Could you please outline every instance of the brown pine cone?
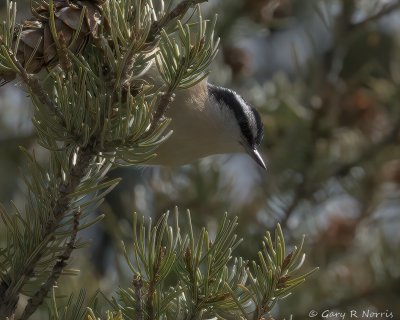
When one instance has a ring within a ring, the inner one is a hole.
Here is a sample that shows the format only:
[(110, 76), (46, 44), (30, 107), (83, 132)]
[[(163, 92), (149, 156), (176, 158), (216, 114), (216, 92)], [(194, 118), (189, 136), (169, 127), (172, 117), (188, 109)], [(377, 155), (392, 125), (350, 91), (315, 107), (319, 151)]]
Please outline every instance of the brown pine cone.
[[(102, 12), (101, 5), (106, 0), (54, 0), (54, 8), (55, 26), (58, 37), (58, 41), (75, 53), (80, 52), (91, 38), (96, 38), (99, 25), (102, 19)], [(44, 3), (37, 8), (32, 8), (32, 12), (34, 17), (23, 22), (20, 41), (16, 56), (19, 61), (28, 73), (39, 73), (44, 67), (53, 66), (58, 63), (57, 47), (50, 29), (50, 13), (48, 4)], [(15, 74), (4, 74), (0, 73), (0, 82), (5, 81), (10, 81), (15, 78)], [(80, 25), (81, 15), (85, 7), (84, 17), (82, 25)], [(78, 30), (80, 34), (74, 36)], [(35, 52), (34, 57), (31, 56)]]

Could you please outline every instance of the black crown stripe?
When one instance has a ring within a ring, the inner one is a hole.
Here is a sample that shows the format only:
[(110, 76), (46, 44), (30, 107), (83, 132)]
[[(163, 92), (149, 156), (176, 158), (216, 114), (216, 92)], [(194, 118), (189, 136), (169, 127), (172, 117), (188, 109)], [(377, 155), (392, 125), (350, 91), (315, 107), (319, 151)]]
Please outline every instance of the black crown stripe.
[[(238, 95), (233, 91), (226, 88), (220, 87), (215, 86), (211, 84), (208, 84), (208, 90), (209, 94), (215, 98), (219, 102), (223, 102), (227, 107), (233, 111), (234, 115), (238, 122), (243, 136), (246, 140), (251, 148), (255, 148), (260, 145), (263, 135), (263, 125), (259, 114), (256, 109), (250, 106), (246, 103), (244, 107), (238, 100)], [(246, 115), (245, 108), (249, 108), (248, 109), (254, 118), (256, 126), (256, 136), (254, 136), (248, 116)]]

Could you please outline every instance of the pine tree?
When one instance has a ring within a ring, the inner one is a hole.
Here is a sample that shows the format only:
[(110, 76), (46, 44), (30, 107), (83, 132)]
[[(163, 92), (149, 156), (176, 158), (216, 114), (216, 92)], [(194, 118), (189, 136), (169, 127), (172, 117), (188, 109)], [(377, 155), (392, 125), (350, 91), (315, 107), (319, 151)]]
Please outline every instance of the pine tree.
[[(203, 0), (186, 0), (173, 7), (171, 2), (155, 11), (151, 0), (75, 1), (51, 0), (33, 4), (34, 18), (16, 26), (16, 1), (7, 2), (8, 15), (0, 30), (0, 73), (4, 83), (16, 77), (25, 87), (34, 105), (33, 121), (39, 144), (49, 151), (48, 166), (39, 165), (34, 152), (23, 151), (27, 159), (27, 204), (24, 209), (0, 210), (0, 215), (6, 231), (6, 246), (0, 249), (0, 319), (14, 318), (21, 294), (30, 297), (18, 319), (28, 319), (42, 305), (61, 276), (75, 273), (67, 269), (72, 252), (85, 244), (78, 237), (78, 232), (101, 220), (102, 216), (91, 218), (90, 214), (102, 203), (104, 195), (116, 186), (121, 179), (107, 179), (107, 173), (114, 167), (142, 163), (154, 155), (154, 150), (171, 134), (167, 131), (168, 121), (164, 113), (176, 90), (188, 88), (207, 77), (207, 67), (216, 55), (218, 41), (214, 39), (214, 21), (204, 21), (197, 5)], [(155, 226), (143, 224), (137, 228), (135, 219), (133, 248), (135, 263), (128, 262), (134, 276), (133, 288), (119, 291), (119, 298), (112, 301), (108, 319), (127, 319), (196, 318), (227, 314), (235, 317), (261, 319), (268, 314), (274, 304), (290, 290), (304, 281), (306, 275), (292, 277), (292, 273), (302, 261), (300, 248), (287, 255), (282, 232), (278, 226), (274, 239), (267, 233), (259, 260), (248, 268), (246, 262), (239, 258), (230, 265), (233, 251), (240, 242), (234, 233), (237, 221), (224, 220), (214, 240), (204, 230), (195, 238), (193, 230), (182, 236), (176, 219), (175, 230), (167, 222), (167, 216), (163, 216)], [(94, 319), (96, 311), (82, 309), (82, 296), (75, 302), (72, 297), (63, 314), (53, 307), (52, 319)], [(184, 25), (180, 20), (193, 5), (198, 19)], [(163, 83), (143, 77), (155, 64)], [(178, 282), (174, 288), (167, 288), (164, 282), (173, 270), (177, 273)], [(57, 307), (57, 297), (53, 295), (53, 305)], [(42, 75), (35, 75), (46, 67)]]

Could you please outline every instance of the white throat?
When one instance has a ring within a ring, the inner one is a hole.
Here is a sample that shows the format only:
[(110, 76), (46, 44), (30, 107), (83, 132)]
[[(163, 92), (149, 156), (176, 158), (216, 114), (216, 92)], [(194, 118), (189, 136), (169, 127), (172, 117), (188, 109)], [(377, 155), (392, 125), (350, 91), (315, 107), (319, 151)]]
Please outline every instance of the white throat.
[[(228, 108), (222, 108), (216, 102), (213, 97), (208, 96), (206, 83), (202, 82), (194, 87), (178, 92), (174, 100), (170, 105), (166, 115), (172, 119), (169, 129), (173, 130), (172, 136), (156, 150), (157, 156), (146, 164), (166, 165), (174, 167), (189, 163), (196, 159), (214, 154), (218, 154), (240, 152), (244, 152), (243, 147), (239, 144), (240, 136), (239, 129), (231, 113)], [(193, 90), (196, 90), (195, 94), (193, 94)]]

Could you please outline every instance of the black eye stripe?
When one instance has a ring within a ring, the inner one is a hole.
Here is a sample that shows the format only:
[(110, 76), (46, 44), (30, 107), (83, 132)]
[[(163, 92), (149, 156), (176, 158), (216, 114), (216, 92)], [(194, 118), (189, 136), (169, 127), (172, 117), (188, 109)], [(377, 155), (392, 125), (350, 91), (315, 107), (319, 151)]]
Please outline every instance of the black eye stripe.
[[(233, 113), (239, 124), (240, 129), (243, 136), (246, 140), (251, 148), (255, 148), (259, 145), (262, 139), (263, 133), (263, 127), (260, 116), (256, 110), (248, 105), (241, 97), (231, 90), (224, 88), (215, 86), (211, 84), (208, 84), (208, 90), (209, 94), (215, 98), (219, 102), (223, 102)], [(251, 128), (254, 126), (251, 122), (255, 123), (255, 128)], [(254, 136), (254, 130), (256, 133)]]

